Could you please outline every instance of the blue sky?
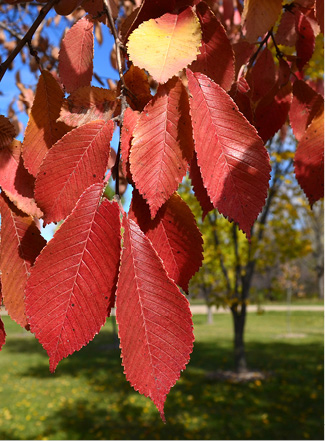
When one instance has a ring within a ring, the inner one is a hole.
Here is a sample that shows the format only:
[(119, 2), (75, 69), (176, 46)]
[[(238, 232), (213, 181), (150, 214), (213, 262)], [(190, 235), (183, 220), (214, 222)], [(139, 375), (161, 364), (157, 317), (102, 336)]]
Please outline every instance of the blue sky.
[[(18, 97), (20, 92), (15, 83), (15, 74), (19, 70), (21, 79), (26, 87), (35, 87), (37, 83), (37, 76), (30, 72), (29, 66), (22, 63), (20, 55), (18, 55), (14, 62), (14, 69), (6, 72), (0, 84), (0, 114), (7, 115), (8, 106), (13, 99)], [(111, 67), (110, 60), (110, 54), (114, 41), (113, 37), (108, 28), (102, 25), (103, 40), (103, 44), (99, 45), (95, 37), (94, 52), (94, 71), (102, 78), (105, 84), (108, 77), (114, 80), (119, 80), (118, 72)], [(59, 29), (53, 29), (52, 31), (47, 28), (46, 31), (51, 41), (58, 46), (58, 39), (62, 34), (63, 27)], [(42, 234), (48, 241), (53, 235), (54, 225), (51, 224), (42, 229)], [(25, 112), (19, 112), (16, 106), (18, 119), (23, 123), (25, 129), (27, 124), (28, 118)], [(132, 193), (130, 185), (124, 196), (125, 198), (125, 209), (128, 210)], [(119, 132), (117, 129), (112, 138), (111, 146), (117, 151), (119, 136)], [(91, 85), (102, 87), (94, 78)], [(23, 139), (23, 132), (17, 138), (22, 141)], [(0, 15), (0, 21), (2, 18), (0, 13)]]

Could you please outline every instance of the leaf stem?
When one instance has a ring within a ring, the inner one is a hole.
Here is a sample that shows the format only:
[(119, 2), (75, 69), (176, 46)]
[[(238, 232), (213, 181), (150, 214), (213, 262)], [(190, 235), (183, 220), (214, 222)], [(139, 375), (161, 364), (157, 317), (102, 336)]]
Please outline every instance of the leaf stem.
[(0, 66), (0, 81), (1, 81), (7, 70), (13, 61), (20, 52), (26, 43), (30, 44), (33, 36), (37, 29), (40, 25), (44, 19), (47, 14), (54, 5), (59, 0), (50, 0), (40, 11), (38, 16), (23, 38), (17, 41), (17, 45), (13, 51), (12, 51), (8, 57)]
[(267, 42), (269, 38), (272, 33), (273, 27), (266, 35), (263, 40), (259, 43), (259, 47), (258, 48), (251, 57), (248, 63), (247, 68), (248, 69), (250, 69), (253, 65), (259, 53)]
[(114, 166), (115, 176), (116, 181), (115, 184), (115, 191), (116, 195), (120, 196), (119, 189), (119, 175), (120, 153), (121, 133), (123, 125), (125, 111), (128, 106), (127, 99), (126, 100), (127, 88), (125, 82), (124, 75), (124, 71), (122, 51), (123, 51), (124, 47), (118, 36), (117, 30), (115, 26), (114, 20), (109, 2), (108, 0), (103, 0), (104, 9), (109, 22), (109, 26), (113, 35), (115, 41), (116, 47), (116, 51), (118, 71), (121, 83), (121, 94), (120, 98), (121, 104), (121, 109), (119, 119), (120, 133), (120, 137), (118, 149), (116, 159)]

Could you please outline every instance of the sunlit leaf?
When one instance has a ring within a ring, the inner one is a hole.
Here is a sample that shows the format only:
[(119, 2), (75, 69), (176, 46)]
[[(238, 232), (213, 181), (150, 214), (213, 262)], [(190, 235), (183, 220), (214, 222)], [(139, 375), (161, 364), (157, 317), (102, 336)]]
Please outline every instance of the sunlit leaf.
[(37, 203), (44, 213), (44, 223), (57, 222), (65, 218), (72, 210), (81, 195), (86, 188), (95, 183), (103, 180), (108, 164), (110, 148), (110, 141), (112, 137), (114, 128), (114, 123), (110, 121), (97, 120), (81, 126), (73, 130), (66, 135), (49, 151), (42, 164), (35, 183), (35, 198)]
[(124, 232), (122, 257), (116, 297), (116, 313), (119, 330), (120, 344), (122, 352), (122, 361), (126, 378), (137, 391), (151, 398), (164, 421), (164, 403), (169, 390), (175, 383), (188, 362), (194, 340), (190, 308), (187, 299), (181, 293), (173, 281), (169, 278), (163, 265), (148, 239), (133, 220), (129, 220), (125, 217), (123, 223)]
[(243, 29), (247, 40), (252, 43), (256, 42), (259, 36), (261, 37), (272, 28), (276, 22), (281, 12), (282, 6), (282, 0), (244, 0), (244, 8), (242, 16)]
[(53, 238), (43, 250), (32, 269), (25, 291), (26, 312), (31, 330), (47, 352), (50, 359), (50, 369), (52, 373), (61, 359), (80, 349), (93, 339), (103, 325), (114, 303), (120, 253), (120, 225), (118, 204), (105, 199), (100, 203), (103, 188), (103, 184), (94, 184), (85, 191), (71, 214), (56, 232)]
[(62, 41), (59, 56), (59, 64), (58, 66), (60, 78), (67, 92), (70, 93), (81, 87), (90, 85), (93, 72), (93, 54), (94, 50), (93, 21), (85, 17), (81, 19), (70, 28)]
[(71, 94), (67, 99), (63, 101), (59, 120), (70, 126), (74, 127), (82, 125), (95, 120), (101, 119), (107, 121), (112, 118), (117, 107), (118, 101), (115, 92), (108, 89), (105, 89), (92, 86), (86, 86), (80, 88), (73, 92)]
[(130, 158), (130, 169), (136, 187), (149, 204), (152, 217), (154, 217), (160, 207), (176, 190), (187, 170), (188, 163), (191, 159), (193, 152), (193, 144), (187, 93), (181, 81), (174, 77), (168, 83), (159, 86), (157, 93), (141, 114), (134, 130)]
[(152, 75), (154, 79), (160, 83), (165, 82), (197, 58), (201, 41), (201, 32), (199, 20), (191, 8), (187, 8), (181, 14), (165, 14), (159, 18), (149, 20), (143, 23), (136, 29), (132, 33), (127, 44), (128, 52), (131, 61), (137, 66), (145, 69)]
[(257, 134), (256, 130), (239, 111), (235, 103), (222, 88), (204, 75), (187, 70), (189, 84), (191, 112), (197, 157), (203, 180), (204, 185), (215, 208), (230, 220), (235, 221), (249, 238), (251, 228), (265, 202), (271, 170), (268, 155), (261, 139)]

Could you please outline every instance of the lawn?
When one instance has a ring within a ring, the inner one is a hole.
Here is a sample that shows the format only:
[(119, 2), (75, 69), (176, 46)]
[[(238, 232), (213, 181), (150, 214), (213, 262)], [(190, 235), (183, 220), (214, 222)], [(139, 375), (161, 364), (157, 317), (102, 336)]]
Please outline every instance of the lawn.
[(8, 318), (4, 317), (8, 336), (7, 343), (0, 354), (0, 439), (264, 439), (288, 440), (303, 439), (323, 439), (323, 312), (292, 312), (290, 332), (305, 335), (295, 338), (286, 338), (286, 313), (272, 312), (249, 315), (246, 334), (248, 362), (251, 367), (272, 373), (267, 380), (241, 384), (210, 380), (206, 373), (220, 369), (232, 369), (232, 336), (230, 315), (223, 314), (214, 317), (214, 325), (207, 325), (205, 316), (194, 316), (196, 341), (190, 364), (168, 396), (165, 408), (167, 424), (162, 423), (156, 410), (150, 400), (135, 393), (124, 378), (119, 352), (114, 347), (111, 319), (92, 343), (82, 350), (60, 363), (54, 376), (49, 373), (47, 356), (35, 339)]

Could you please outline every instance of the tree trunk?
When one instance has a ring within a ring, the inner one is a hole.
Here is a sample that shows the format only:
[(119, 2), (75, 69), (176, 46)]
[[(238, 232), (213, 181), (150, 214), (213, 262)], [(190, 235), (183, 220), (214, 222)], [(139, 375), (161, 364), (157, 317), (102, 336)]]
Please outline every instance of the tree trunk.
[(238, 309), (238, 305), (234, 305), (231, 309), (233, 319), (234, 331), (234, 344), (235, 368), (238, 373), (247, 372), (247, 365), (245, 348), (244, 335), (244, 331), (246, 319), (246, 304), (242, 305), (240, 312)]
[(209, 324), (213, 324), (213, 314), (212, 305), (207, 305), (207, 323)]

